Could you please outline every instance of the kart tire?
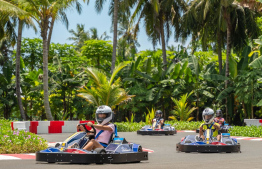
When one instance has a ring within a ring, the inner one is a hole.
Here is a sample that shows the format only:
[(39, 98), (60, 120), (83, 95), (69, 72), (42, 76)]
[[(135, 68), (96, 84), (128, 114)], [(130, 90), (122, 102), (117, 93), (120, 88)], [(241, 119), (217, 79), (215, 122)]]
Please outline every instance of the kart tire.
[(60, 143), (56, 143), (55, 148), (59, 147), (60, 145)]
[(139, 146), (138, 148), (138, 152), (143, 152), (142, 146)]
[(106, 150), (103, 148), (97, 148), (93, 150), (96, 152), (98, 153), (96, 154), (106, 154)]

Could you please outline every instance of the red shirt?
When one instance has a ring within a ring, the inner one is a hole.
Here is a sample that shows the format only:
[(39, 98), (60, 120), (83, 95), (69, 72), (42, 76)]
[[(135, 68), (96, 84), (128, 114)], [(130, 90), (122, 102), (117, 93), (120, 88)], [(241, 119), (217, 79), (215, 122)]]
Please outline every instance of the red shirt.
[(215, 122), (220, 124), (221, 127), (223, 125), (225, 121), (224, 118), (217, 117), (214, 119), (214, 123)]

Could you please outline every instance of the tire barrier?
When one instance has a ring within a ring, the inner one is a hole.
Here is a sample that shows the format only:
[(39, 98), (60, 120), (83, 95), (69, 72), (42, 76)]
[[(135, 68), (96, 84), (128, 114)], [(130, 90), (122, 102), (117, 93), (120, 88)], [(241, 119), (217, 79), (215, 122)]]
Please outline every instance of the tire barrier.
[[(11, 122), (11, 126), (12, 130), (16, 129), (20, 130), (24, 130), (28, 131), (32, 133), (39, 134), (58, 133), (71, 133), (76, 132), (76, 128), (77, 124), (82, 123), (92, 122), (94, 125), (94, 121), (86, 120), (88, 121), (21, 121)], [(92, 129), (87, 126), (86, 125), (87, 129)]]

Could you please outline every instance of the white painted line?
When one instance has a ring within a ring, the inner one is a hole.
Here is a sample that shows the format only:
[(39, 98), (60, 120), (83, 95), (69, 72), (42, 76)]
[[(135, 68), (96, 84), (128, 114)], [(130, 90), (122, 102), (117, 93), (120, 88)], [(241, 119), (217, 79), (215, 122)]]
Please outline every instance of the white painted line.
[(251, 139), (251, 141), (262, 141), (262, 138), (258, 138), (256, 139)]
[(0, 156), (0, 160), (22, 160), (20, 158), (16, 157), (9, 156), (1, 155)]
[(33, 153), (30, 153), (26, 155), (30, 155), (35, 156), (37, 154)]

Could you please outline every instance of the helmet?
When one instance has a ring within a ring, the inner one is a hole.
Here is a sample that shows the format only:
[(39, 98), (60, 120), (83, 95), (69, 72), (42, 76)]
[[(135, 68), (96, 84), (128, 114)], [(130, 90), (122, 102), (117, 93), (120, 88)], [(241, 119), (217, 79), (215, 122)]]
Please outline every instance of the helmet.
[[(103, 125), (111, 121), (112, 119), (113, 114), (112, 110), (109, 106), (103, 105), (101, 106), (99, 106), (96, 111), (96, 119), (97, 123), (98, 123), (102, 125)], [(99, 114), (106, 114), (106, 116), (104, 117), (99, 117)]]
[(216, 117), (222, 117), (223, 115), (221, 110), (216, 110)]
[(204, 120), (206, 124), (211, 124), (213, 121), (215, 115), (213, 110), (211, 108), (207, 108), (203, 111), (202, 115), (203, 119)]
[(157, 110), (155, 114), (155, 118), (161, 118), (163, 114), (161, 110)]

